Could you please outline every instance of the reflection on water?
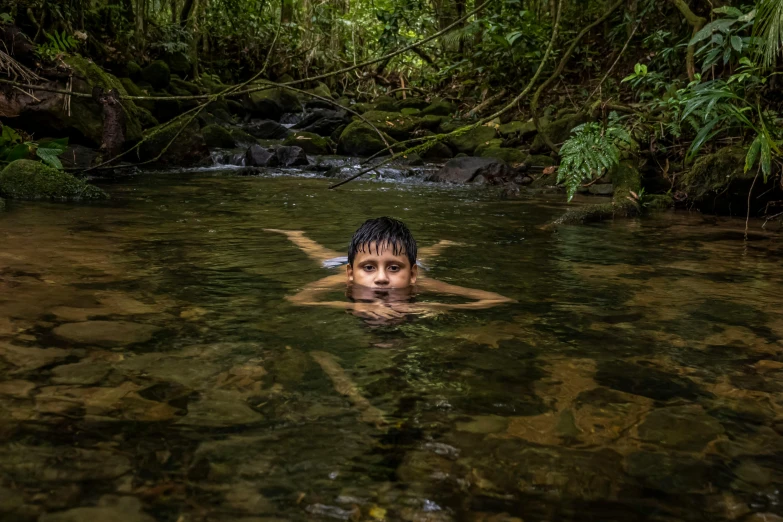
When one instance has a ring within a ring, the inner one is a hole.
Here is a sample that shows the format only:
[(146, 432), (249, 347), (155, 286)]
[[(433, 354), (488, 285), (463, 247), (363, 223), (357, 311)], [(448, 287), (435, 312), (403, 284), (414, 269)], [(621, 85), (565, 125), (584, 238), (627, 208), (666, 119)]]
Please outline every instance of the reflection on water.
[[(780, 520), (783, 477), (783, 277), (779, 268), (781, 246), (773, 235), (742, 244), (740, 222), (707, 223), (689, 214), (544, 232), (536, 228), (558, 213), (561, 203), (540, 200), (500, 201), (490, 194), (420, 185), (357, 184), (329, 193), (326, 180), (294, 178), (236, 178), (208, 175), (143, 176), (108, 185), (113, 201), (93, 206), (18, 204), (0, 223), (0, 520), (237, 521), (324, 519), (430, 521), (611, 520)], [(491, 309), (448, 313), (378, 328), (340, 310), (295, 307), (284, 297), (329, 273), (281, 237), (263, 228), (302, 229), (326, 247), (343, 252), (353, 230), (368, 217), (386, 214), (405, 219), (423, 247), (444, 239), (458, 242), (429, 265), (429, 275), (450, 283), (502, 293), (519, 302)]]

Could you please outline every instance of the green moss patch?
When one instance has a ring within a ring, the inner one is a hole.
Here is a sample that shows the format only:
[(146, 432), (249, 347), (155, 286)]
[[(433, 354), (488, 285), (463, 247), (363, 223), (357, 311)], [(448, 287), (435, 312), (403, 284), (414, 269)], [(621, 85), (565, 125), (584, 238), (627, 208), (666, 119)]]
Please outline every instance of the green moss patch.
[(9, 164), (0, 174), (0, 194), (10, 199), (31, 200), (47, 199), (69, 201), (109, 199), (109, 195), (99, 188), (82, 181), (67, 173), (54, 169), (36, 161), (28, 160), (18, 160)]

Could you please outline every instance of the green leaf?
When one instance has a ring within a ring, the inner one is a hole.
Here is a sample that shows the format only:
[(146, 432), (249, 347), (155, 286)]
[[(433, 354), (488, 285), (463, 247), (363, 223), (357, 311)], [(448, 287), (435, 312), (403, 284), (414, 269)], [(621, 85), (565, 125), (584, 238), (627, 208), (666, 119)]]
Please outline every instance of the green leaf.
[(713, 8), (713, 13), (724, 14), (731, 17), (738, 18), (744, 15), (738, 8), (729, 6), (724, 6), (714, 9)]
[(634, 67), (634, 72), (636, 75), (640, 75), (641, 71), (641, 64), (637, 63), (636, 63)]
[(14, 147), (9, 153), (6, 159), (9, 163), (10, 162), (20, 159), (24, 159), (28, 157), (29, 153), (29, 144), (23, 143)]
[(736, 35), (732, 35), (730, 40), (731, 42), (731, 46), (738, 52), (742, 52), (742, 38)]
[(688, 45), (692, 45), (708, 38), (715, 32), (725, 32), (738, 20), (734, 19), (718, 19), (706, 25), (692, 37)]
[(712, 129), (723, 119), (716, 117), (710, 121), (701, 128), (689, 149), (686, 158), (686, 162), (691, 162), (703, 145), (723, 129), (720, 128), (713, 132)]
[(2, 134), (0, 137), (0, 143), (8, 144), (18, 142), (16, 141), (21, 141), (20, 135), (12, 128), (7, 125), (3, 127)]
[(761, 135), (757, 135), (753, 141), (746, 155), (745, 161), (744, 172), (748, 172), (752, 168), (756, 161), (758, 157), (760, 151), (761, 145), (761, 140), (760, 142)]
[(760, 134), (759, 137), (762, 137), (761, 142), (761, 167), (764, 177), (765, 184), (771, 171), (771, 156), (770, 143), (768, 138), (765, 134), (763, 137)]
[(60, 170), (63, 168), (58, 156), (65, 151), (67, 144), (67, 138), (63, 139), (55, 140), (50, 140), (40, 143), (36, 150), (36, 155), (46, 164)]

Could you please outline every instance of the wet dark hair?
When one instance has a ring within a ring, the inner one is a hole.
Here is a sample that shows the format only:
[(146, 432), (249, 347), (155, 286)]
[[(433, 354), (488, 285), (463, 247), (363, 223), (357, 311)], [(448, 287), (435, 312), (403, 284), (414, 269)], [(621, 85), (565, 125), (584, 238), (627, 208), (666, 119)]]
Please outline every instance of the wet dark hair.
[(417, 248), (416, 242), (407, 226), (401, 221), (387, 217), (381, 217), (373, 219), (369, 219), (357, 229), (352, 238), (348, 253), (348, 264), (352, 266), (357, 252), (368, 251), (372, 243), (376, 243), (376, 253), (387, 248), (392, 248), (392, 254), (396, 256), (405, 253), (412, 267), (416, 264)]

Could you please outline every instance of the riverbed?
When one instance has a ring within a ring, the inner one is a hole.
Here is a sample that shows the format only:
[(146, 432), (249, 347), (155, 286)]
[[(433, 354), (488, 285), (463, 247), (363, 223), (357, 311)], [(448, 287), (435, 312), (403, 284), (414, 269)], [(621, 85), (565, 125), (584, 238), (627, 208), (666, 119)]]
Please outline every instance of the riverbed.
[[(411, 181), (357, 181), (331, 192), (329, 178), (285, 175), (237, 176), (234, 170), (136, 174), (100, 184), (113, 199), (95, 204), (15, 203), (0, 218), (0, 513), (2, 520), (232, 521), (293, 520), (509, 521), (780, 520), (783, 477), (783, 281), (780, 238), (754, 222), (749, 240), (743, 241), (744, 221), (668, 211), (649, 218), (553, 229), (542, 228), (568, 208), (561, 195), (500, 199), (495, 191)], [(301, 230), (326, 248), (344, 253), (352, 232), (367, 218), (388, 214), (406, 222), (422, 248), (446, 239), (455, 243), (424, 264), (428, 278), (499, 293), (517, 301), (484, 310), (464, 310), (382, 323), (330, 308), (296, 306), (285, 298), (332, 272), (267, 228)]]

